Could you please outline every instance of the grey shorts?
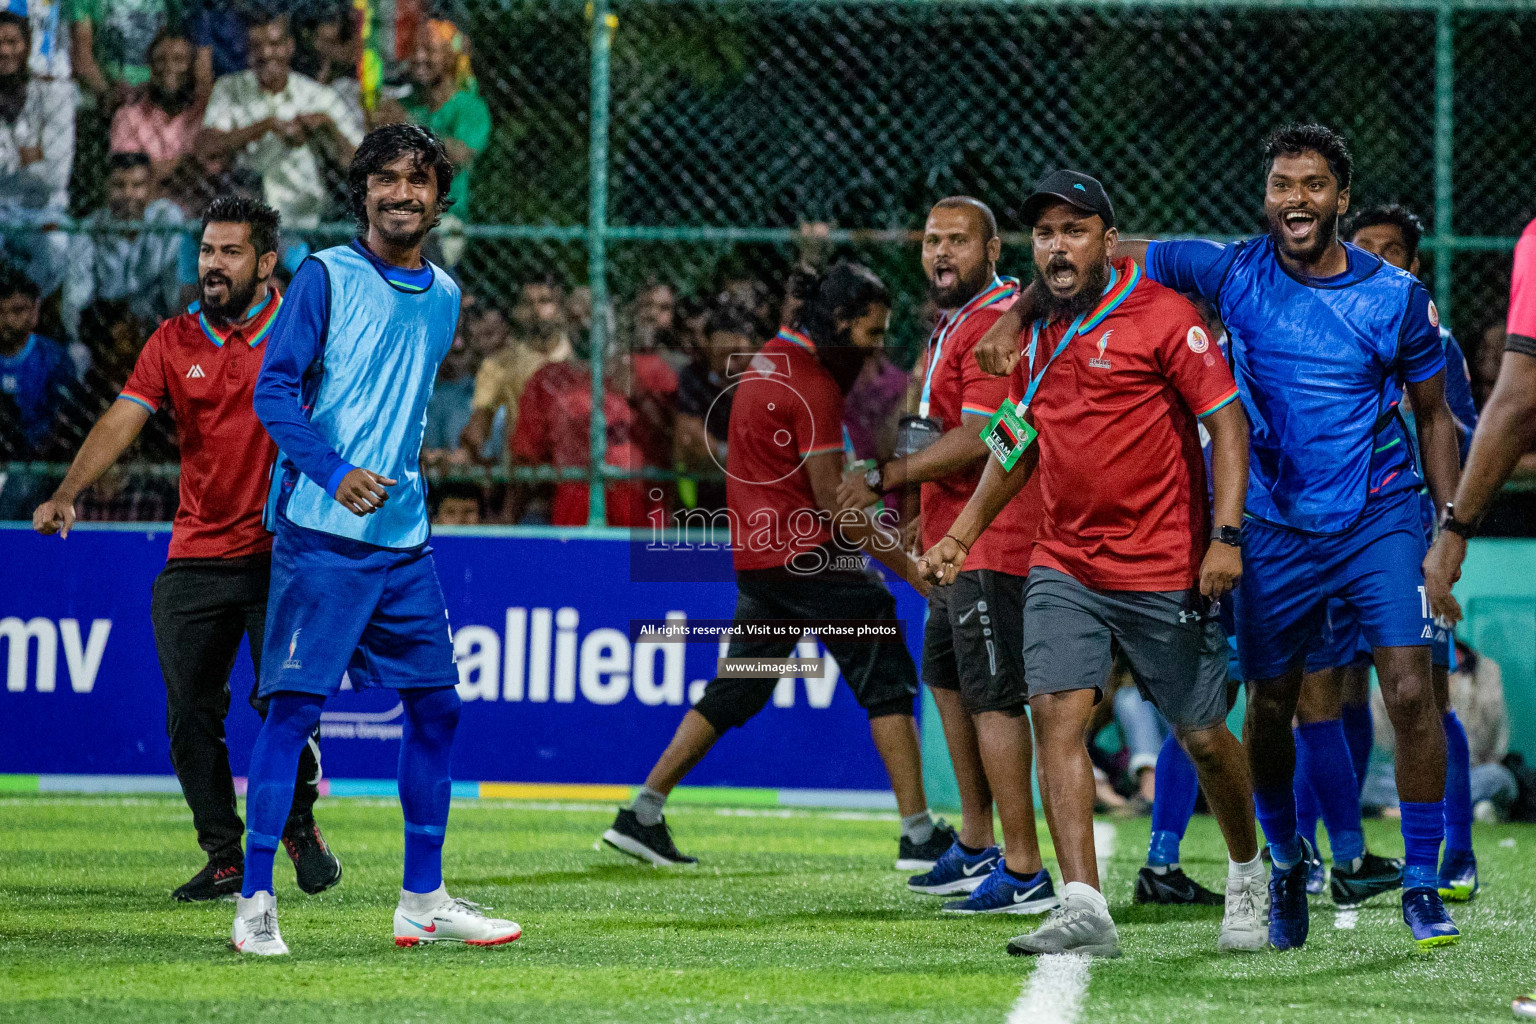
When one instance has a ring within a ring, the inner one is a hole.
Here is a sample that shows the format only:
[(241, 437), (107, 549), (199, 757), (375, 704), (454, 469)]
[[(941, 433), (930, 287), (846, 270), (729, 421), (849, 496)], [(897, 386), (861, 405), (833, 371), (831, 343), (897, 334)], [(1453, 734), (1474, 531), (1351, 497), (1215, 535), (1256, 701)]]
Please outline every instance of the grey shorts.
[(1024, 578), (1005, 572), (984, 569), (962, 571), (951, 586), (934, 586), (929, 601), (929, 614), (924, 636), (922, 678), (932, 688), (958, 691), (966, 710), (973, 714), (1000, 711), (1016, 716), (1024, 714), (1028, 698), (1022, 655), (1022, 635)]
[(1198, 591), (1160, 592), (1094, 590), (1058, 570), (1038, 567), (1031, 569), (1025, 589), (1024, 658), (1031, 696), (1082, 689), (1102, 690), (1111, 666), (1112, 643), (1124, 652), (1139, 690), (1176, 728), (1199, 729), (1221, 722), (1227, 715), (1227, 643), (1216, 614), (1208, 614)]

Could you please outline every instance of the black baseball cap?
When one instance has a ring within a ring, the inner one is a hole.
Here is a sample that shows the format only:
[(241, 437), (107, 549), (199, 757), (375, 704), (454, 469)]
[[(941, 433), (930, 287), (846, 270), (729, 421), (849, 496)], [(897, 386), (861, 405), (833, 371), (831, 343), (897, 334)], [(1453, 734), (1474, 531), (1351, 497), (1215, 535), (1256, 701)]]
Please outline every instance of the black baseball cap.
[(1044, 208), (1054, 201), (1064, 201), (1082, 210), (1099, 215), (1107, 228), (1115, 226), (1113, 207), (1101, 183), (1091, 176), (1071, 170), (1057, 170), (1047, 174), (1038, 182), (1023, 205), (1022, 214), (1026, 225), (1033, 226)]

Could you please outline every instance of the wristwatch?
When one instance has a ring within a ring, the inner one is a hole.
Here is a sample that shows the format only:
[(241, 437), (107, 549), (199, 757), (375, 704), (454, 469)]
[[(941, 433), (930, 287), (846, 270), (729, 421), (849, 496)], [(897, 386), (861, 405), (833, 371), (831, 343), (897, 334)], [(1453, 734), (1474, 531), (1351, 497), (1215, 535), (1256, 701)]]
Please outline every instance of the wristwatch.
[(865, 473), (864, 477), (864, 481), (867, 487), (876, 494), (884, 494), (883, 481), (883, 467), (877, 465)]
[(1212, 540), (1231, 546), (1240, 548), (1242, 544), (1242, 527), (1220, 526), (1213, 529)]
[(1456, 534), (1465, 540), (1469, 540), (1476, 534), (1476, 524), (1469, 524), (1455, 519), (1453, 503), (1447, 502), (1441, 513), (1439, 525), (1441, 529)]

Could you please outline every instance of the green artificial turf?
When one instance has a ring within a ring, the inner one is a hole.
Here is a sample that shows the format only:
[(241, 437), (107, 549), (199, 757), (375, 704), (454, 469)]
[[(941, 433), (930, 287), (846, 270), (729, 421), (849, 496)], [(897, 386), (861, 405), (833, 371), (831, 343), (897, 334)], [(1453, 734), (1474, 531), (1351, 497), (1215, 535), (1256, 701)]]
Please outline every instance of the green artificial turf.
[[(1003, 1024), (1027, 983), (1034, 963), (1005, 955), (1004, 943), (1039, 917), (942, 917), (936, 900), (907, 893), (893, 870), (896, 824), (891, 816), (679, 808), (670, 816), (680, 845), (704, 861), (696, 870), (654, 870), (592, 848), (612, 809), (470, 800), (454, 804), (445, 860), (450, 890), (522, 922), (525, 937), (509, 946), (395, 948), (390, 937), (402, 846), (399, 809), (386, 801), (323, 800), (317, 815), (347, 871), (341, 887), (317, 898), (299, 895), (285, 860), (278, 863), (279, 920), (293, 956), (272, 960), (239, 957), (226, 947), (233, 904), (177, 905), (168, 892), (200, 867), (186, 808), (176, 798), (0, 797), (0, 1020), (160, 1021), (545, 1021), (568, 1024), (596, 1021), (869, 1021)], [(1093, 964), (1081, 1022), (1158, 1022), (1507, 1021), (1511, 996), (1535, 980), (1536, 828), (1478, 826), (1476, 837), (1488, 887), (1474, 904), (1455, 910), (1466, 936), (1460, 946), (1425, 956), (1412, 951), (1392, 896), (1360, 910), (1354, 929), (1337, 929), (1331, 903), (1314, 899), (1312, 940), (1302, 952), (1218, 956), (1214, 948), (1220, 908), (1137, 908), (1128, 899), (1149, 829), (1144, 821), (1119, 821), (1105, 882), (1126, 956)], [(1200, 881), (1218, 886), (1226, 863), (1213, 822), (1197, 818), (1185, 846), (1185, 866)], [(1401, 852), (1394, 827), (1372, 822), (1367, 836), (1378, 853)]]

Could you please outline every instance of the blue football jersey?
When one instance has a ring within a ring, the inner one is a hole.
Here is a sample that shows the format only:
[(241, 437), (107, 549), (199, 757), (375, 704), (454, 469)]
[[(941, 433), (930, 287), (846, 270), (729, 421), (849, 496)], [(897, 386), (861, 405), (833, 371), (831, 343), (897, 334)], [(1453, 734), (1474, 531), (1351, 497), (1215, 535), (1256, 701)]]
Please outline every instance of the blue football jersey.
[(1268, 236), (1226, 245), (1205, 241), (1154, 241), (1146, 254), (1148, 276), (1170, 287), (1200, 296), (1215, 305), (1231, 339), (1230, 359), (1250, 425), (1251, 454), (1247, 514), (1290, 529), (1319, 534), (1341, 533), (1358, 521), (1368, 502), (1387, 500), (1421, 485), (1407, 427), (1398, 411), (1401, 380), (1414, 383), (1431, 378), (1445, 367), (1436, 311), (1422, 283), (1364, 250), (1346, 244), (1348, 267), (1344, 273), (1325, 279), (1300, 279), (1284, 269)]

